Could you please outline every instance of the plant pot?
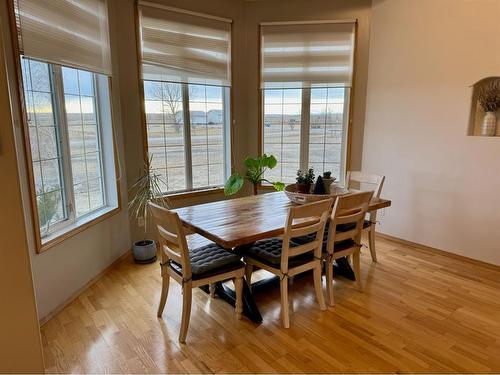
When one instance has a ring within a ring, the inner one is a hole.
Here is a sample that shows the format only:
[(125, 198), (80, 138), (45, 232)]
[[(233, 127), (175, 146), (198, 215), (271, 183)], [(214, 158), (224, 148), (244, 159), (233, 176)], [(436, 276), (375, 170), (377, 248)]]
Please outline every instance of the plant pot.
[(486, 112), (483, 121), (481, 128), (481, 135), (484, 136), (495, 136), (496, 126), (496, 113), (494, 112)]
[(136, 263), (145, 264), (154, 262), (157, 258), (156, 253), (157, 253), (157, 249), (155, 241), (147, 239), (146, 240), (142, 240), (134, 242), (132, 249), (134, 260)]
[(331, 185), (336, 179), (335, 177), (331, 178), (324, 178), (323, 176), (323, 183), (325, 190), (326, 194), (330, 194), (331, 189)]
[(298, 183), (297, 182), (296, 187), (298, 193), (309, 194), (311, 191), (311, 185), (313, 184), (306, 184)]

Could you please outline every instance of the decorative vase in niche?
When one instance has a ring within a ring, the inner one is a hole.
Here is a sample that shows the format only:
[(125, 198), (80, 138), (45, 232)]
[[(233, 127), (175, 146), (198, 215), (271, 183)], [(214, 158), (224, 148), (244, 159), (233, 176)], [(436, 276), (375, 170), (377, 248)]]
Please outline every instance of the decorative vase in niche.
[(486, 112), (483, 121), (481, 129), (481, 135), (484, 136), (495, 136), (496, 126), (496, 116), (495, 112), (488, 111), (490, 112)]

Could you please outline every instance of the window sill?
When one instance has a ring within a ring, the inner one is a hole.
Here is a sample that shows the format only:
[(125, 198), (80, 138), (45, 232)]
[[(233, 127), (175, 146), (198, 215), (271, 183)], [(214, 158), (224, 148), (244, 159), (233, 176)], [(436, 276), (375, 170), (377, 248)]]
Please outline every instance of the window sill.
[(176, 193), (168, 193), (163, 196), (169, 200), (174, 200), (172, 201), (186, 199), (194, 197), (209, 195), (214, 194), (219, 194), (224, 192), (224, 188), (222, 187), (213, 187), (215, 188), (210, 188), (198, 190), (189, 191)]
[(46, 237), (42, 238), (41, 243), (37, 247), (37, 253), (41, 253), (47, 250), (69, 238), (102, 221), (114, 215), (120, 211), (120, 206), (115, 206), (113, 207), (106, 207), (87, 216), (71, 225), (68, 226), (51, 234)]

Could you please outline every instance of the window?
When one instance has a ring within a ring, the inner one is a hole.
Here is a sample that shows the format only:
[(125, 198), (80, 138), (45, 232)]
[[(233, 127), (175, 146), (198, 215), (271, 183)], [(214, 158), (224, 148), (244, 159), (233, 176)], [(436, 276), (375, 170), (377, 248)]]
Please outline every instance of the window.
[(268, 180), (280, 180), (287, 183), (293, 183), (298, 169), (305, 170), (312, 167), (318, 175), (325, 171), (331, 171), (333, 176), (343, 181), (345, 173), (350, 90), (352, 81), (354, 40), (354, 22), (331, 23), (327, 22), (314, 24), (268, 23), (261, 24), (261, 84), (263, 108), (262, 121), (263, 131), (262, 148), (264, 153), (274, 155), (278, 161), (277, 167), (266, 172)]
[[(101, 121), (106, 116), (98, 111), (99, 106), (108, 106), (109, 113), (109, 103), (99, 103), (98, 87), (107, 92), (107, 78), (94, 73), (78, 69), (57, 66), (23, 57), (21, 60), (32, 164), (40, 230), (41, 236), (45, 237), (54, 232), (106, 207), (116, 200), (116, 189), (114, 185), (105, 186), (104, 171), (102, 156), (104, 147), (107, 153), (111, 152), (112, 139), (107, 141), (107, 145), (103, 147)], [(109, 201), (106, 193), (115, 196)], [(111, 125), (108, 120), (107, 127)]]
[(162, 191), (166, 193), (190, 191), (222, 186), (230, 172), (230, 21), (209, 16), (188, 14), (184, 11), (146, 2), (139, 1), (139, 14), (141, 34), (141, 65), (144, 93), (148, 152), (152, 159), (152, 167), (162, 180)]
[(27, 158), (30, 166), (31, 188), (33, 196), (33, 216), (39, 218), (35, 230), (38, 252), (61, 235), (92, 221), (119, 206), (115, 171), (114, 140), (111, 117), (109, 82), (111, 70), (106, 0), (97, 0), (52, 2), (33, 0), (14, 0), (15, 30), (19, 49), (26, 123), (25, 129), (29, 152)]

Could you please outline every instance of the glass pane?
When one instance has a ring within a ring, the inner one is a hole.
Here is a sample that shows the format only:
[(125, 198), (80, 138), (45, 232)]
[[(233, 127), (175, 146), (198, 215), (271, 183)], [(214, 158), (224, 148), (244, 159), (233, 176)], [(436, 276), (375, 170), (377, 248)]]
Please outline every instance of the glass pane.
[(90, 211), (89, 192), (88, 194), (87, 182), (75, 185), (74, 184), (75, 206), (76, 216), (82, 216)]
[(59, 165), (59, 161), (57, 158), (52, 160), (45, 160), (41, 162), (42, 177), (44, 192), (49, 192), (57, 189), (61, 189), (60, 172)]
[(144, 81), (144, 92), (145, 100), (162, 100), (162, 84), (161, 82), (149, 81)]
[(81, 99), (81, 104), (82, 116), (83, 124), (94, 124), (94, 126), (97, 122), (94, 103), (94, 98), (90, 97), (86, 97), (82, 96)]
[(48, 93), (36, 92), (32, 92), (35, 115), (36, 126), (54, 126), (55, 124), (53, 109), (52, 100), (52, 94)]
[(80, 91), (80, 95), (91, 96), (95, 95), (94, 94), (93, 81), (93, 77), (92, 73), (88, 72), (89, 71), (78, 70), (79, 86)]
[(193, 166), (193, 188), (200, 188), (208, 186), (208, 168), (207, 164), (202, 166)]
[(58, 157), (58, 140), (56, 134), (56, 127), (37, 127), (38, 135), (38, 142), (40, 155), (40, 159), (44, 160), (45, 159), (52, 159)]
[(213, 164), (209, 165), (209, 185), (211, 186), (220, 185), (224, 184), (224, 168), (223, 164)]
[(148, 145), (149, 147), (153, 147), (164, 146), (165, 144), (165, 126), (162, 124), (157, 124), (151, 123), (153, 124), (148, 124), (147, 128), (148, 138)]
[(38, 137), (37, 128), (33, 127), (29, 127), (29, 137), (30, 141), (31, 157), (33, 161), (37, 161), (40, 160), (38, 144)]
[(206, 99), (206, 97), (205, 86), (201, 85), (189, 85), (189, 98), (190, 102), (197, 102), (204, 103)]
[(97, 125), (86, 125), (83, 127), (85, 146), (85, 150), (87, 153), (92, 152), (97, 152), (99, 149), (98, 136), (98, 132)]
[(62, 67), (63, 81), (64, 91), (65, 93), (70, 94), (79, 95), (79, 90), (78, 77), (77, 70), (75, 69), (70, 68)]
[(52, 191), (54, 192), (47, 193), (37, 197), (37, 203), (39, 218), (39, 223), (41, 230), (42, 234), (48, 230), (50, 225), (60, 221), (64, 219), (63, 205), (63, 201), (61, 191)]
[(73, 95), (65, 95), (65, 101), (66, 117), (68, 125), (81, 125), (83, 121), (81, 114), (81, 110), (80, 97)]
[(71, 160), (73, 183), (74, 185), (84, 183), (87, 179), (87, 175), (85, 161), (85, 156), (81, 155), (83, 156), (72, 157)]
[(84, 145), (83, 130), (83, 126), (70, 126), (68, 129), (68, 134), (70, 145), (70, 150), (71, 156), (83, 155), (85, 151)]
[(185, 168), (169, 168), (168, 171), (168, 188), (166, 188), (170, 191), (185, 190), (187, 185), (186, 184)]
[(208, 148), (205, 144), (204, 146), (192, 146), (192, 160), (193, 166), (200, 165), (207, 165), (208, 163)]
[(224, 148), (222, 144), (211, 144), (208, 146), (209, 156), (209, 164), (223, 164), (224, 158)]
[(207, 102), (212, 103), (222, 103), (223, 99), (223, 88), (214, 86), (207, 86), (206, 89), (206, 98)]
[(89, 180), (89, 192), (90, 206), (90, 210), (94, 210), (103, 206), (104, 204), (103, 194), (102, 179), (99, 178), (95, 179)]
[(170, 146), (166, 148), (167, 160), (167, 165), (170, 167), (181, 167), (185, 166), (185, 154), (184, 147), (180, 146)]
[(33, 162), (33, 167), (32, 165), (33, 170), (35, 189), (36, 195), (39, 195), (43, 193), (43, 187), (41, 169), (41, 163), (39, 162)]
[(46, 63), (30, 60), (30, 66), (31, 80), (32, 90), (41, 92), (50, 93), (52, 92), (51, 88), (49, 68), (49, 65)]
[(87, 153), (86, 156), (87, 178), (90, 179), (101, 177), (100, 155), (97, 151), (93, 153)]

